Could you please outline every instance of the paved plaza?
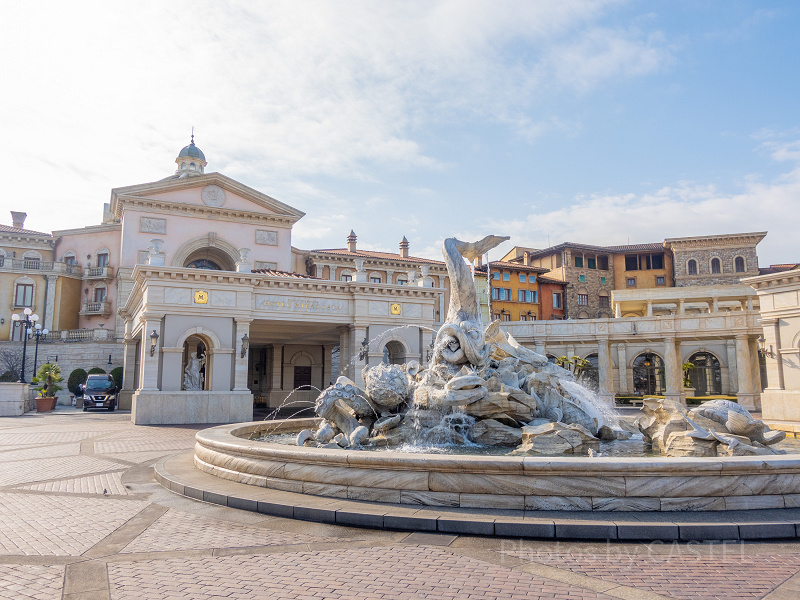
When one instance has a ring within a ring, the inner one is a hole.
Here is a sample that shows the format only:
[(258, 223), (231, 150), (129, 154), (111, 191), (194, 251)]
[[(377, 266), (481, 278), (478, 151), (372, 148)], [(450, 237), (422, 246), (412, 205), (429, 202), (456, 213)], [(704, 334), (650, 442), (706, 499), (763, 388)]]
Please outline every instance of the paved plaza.
[(293, 600), (326, 598), (407, 600), (428, 599), (655, 599), (660, 598), (797, 600), (800, 596), (800, 544), (792, 542), (640, 543), (522, 540), (363, 529), (292, 520), (203, 503), (169, 492), (155, 481), (152, 467), (159, 459), (191, 450), (196, 427), (135, 427), (126, 413), (85, 413), (59, 406), (55, 412), (0, 419), (0, 599), (84, 600), (284, 599)]

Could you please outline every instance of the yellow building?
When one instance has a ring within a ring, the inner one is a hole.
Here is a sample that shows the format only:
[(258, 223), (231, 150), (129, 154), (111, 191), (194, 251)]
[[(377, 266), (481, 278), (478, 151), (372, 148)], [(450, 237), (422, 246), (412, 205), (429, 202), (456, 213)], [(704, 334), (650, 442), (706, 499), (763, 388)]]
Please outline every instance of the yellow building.
[[(489, 280), (489, 291), (491, 299), (491, 320), (512, 321), (530, 321), (542, 319), (541, 293), (538, 277), (548, 270), (543, 268), (523, 265), (502, 261), (493, 261), (488, 264)], [(475, 267), (476, 276), (485, 280), (487, 271), (486, 265)]]
[(674, 286), (672, 254), (660, 244), (642, 244), (638, 245), (616, 247), (615, 250), (621, 250), (612, 254), (614, 266), (614, 290), (637, 289), (647, 289)]

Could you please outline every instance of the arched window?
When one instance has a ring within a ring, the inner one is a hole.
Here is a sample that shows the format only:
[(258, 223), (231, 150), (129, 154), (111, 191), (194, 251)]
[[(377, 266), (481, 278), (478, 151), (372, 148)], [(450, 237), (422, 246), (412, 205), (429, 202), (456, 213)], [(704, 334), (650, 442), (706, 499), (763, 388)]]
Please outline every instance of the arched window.
[(708, 352), (698, 352), (690, 356), (689, 362), (694, 364), (694, 368), (689, 371), (688, 375), (691, 387), (695, 388), (695, 396), (718, 395), (722, 393), (721, 382), (721, 374), (720, 361), (712, 354)]
[(394, 364), (401, 365), (405, 363), (406, 359), (406, 354), (404, 346), (399, 341), (389, 341), (385, 346), (383, 350), (383, 362), (387, 364)]
[(713, 274), (717, 274), (721, 273), (721, 263), (720, 259), (715, 257), (716, 258), (712, 258), (711, 263), (711, 273)]
[(697, 261), (693, 259), (688, 260), (687, 270), (689, 275), (697, 275), (698, 271), (697, 270)]
[(27, 277), (22, 277), (15, 282), (14, 295), (14, 302), (13, 306), (16, 308), (32, 308), (33, 306), (35, 285), (33, 280)]
[(107, 288), (103, 283), (94, 287), (93, 294), (93, 302), (97, 303), (101, 303), (106, 301), (107, 297)]
[(735, 268), (735, 272), (742, 273), (746, 271), (746, 266), (745, 259), (738, 255), (735, 259), (734, 264)]
[(109, 253), (107, 249), (102, 249), (97, 252), (96, 257), (96, 264), (97, 268), (107, 267), (109, 263)]
[(651, 353), (645, 353), (636, 357), (633, 362), (633, 367), (632, 371), (633, 375), (634, 393), (637, 395), (663, 395), (666, 389), (665, 382), (665, 372), (663, 360), (657, 354)]
[(188, 269), (189, 268), (203, 269), (210, 270), (222, 270), (220, 266), (215, 262), (211, 260), (207, 259), (197, 259), (187, 264)]
[(347, 282), (353, 281), (353, 277), (352, 272), (348, 271), (346, 271), (340, 274), (340, 281)]
[(0, 266), (1, 268), (4, 264), (5, 258), (5, 251), (1, 249), (0, 250)]

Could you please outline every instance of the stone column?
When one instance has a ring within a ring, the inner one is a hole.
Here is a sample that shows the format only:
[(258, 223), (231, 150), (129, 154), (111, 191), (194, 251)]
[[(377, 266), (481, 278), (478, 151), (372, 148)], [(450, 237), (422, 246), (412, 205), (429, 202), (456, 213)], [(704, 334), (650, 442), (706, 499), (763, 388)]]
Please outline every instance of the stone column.
[(323, 371), (321, 384), (321, 389), (324, 389), (333, 384), (338, 376), (339, 375), (332, 372), (332, 352), (336, 345), (329, 344), (323, 346)]
[(322, 264), (314, 264), (315, 270), (315, 275), (316, 277), (321, 279), (323, 277), (323, 273), (324, 265)]
[(349, 326), (346, 325), (338, 327), (340, 338), (340, 373), (336, 375), (341, 375), (351, 378), (351, 368), (350, 370), (352, 355), (350, 341), (350, 330)]
[(738, 372), (735, 347), (735, 342), (732, 340), (726, 340), (726, 350), (728, 365), (728, 388), (727, 392), (730, 394), (738, 392)]
[(338, 280), (337, 279), (336, 274), (337, 269), (337, 265), (331, 264), (329, 266), (329, 280), (334, 281)]
[(685, 301), (684, 299), (680, 299), (678, 305), (678, 314), (683, 315), (685, 314)]
[(646, 311), (646, 316), (648, 317), (652, 317), (653, 315), (652, 302), (651, 300), (647, 300)]
[(739, 404), (748, 410), (752, 410), (756, 409), (757, 396), (754, 392), (752, 373), (751, 359), (748, 336), (745, 334), (738, 334), (735, 341), (738, 383), (738, 388), (737, 399)]
[(610, 352), (610, 344), (607, 338), (598, 339), (599, 397), (613, 408), (614, 402), (612, 362)]
[(389, 284), (393, 284), (393, 276), (395, 271), (390, 269), (386, 269), (386, 283)]
[[(768, 389), (785, 390), (784, 366), (782, 360), (780, 359), (781, 341), (780, 323), (779, 319), (770, 319), (768, 320), (762, 320), (765, 336), (765, 345), (767, 348), (772, 347), (772, 352), (777, 355), (777, 359), (772, 359), (767, 363), (769, 371), (768, 375), (769, 383)], [(775, 360), (775, 368), (772, 368), (771, 360)], [(771, 378), (770, 374), (775, 374)]]
[(235, 318), (235, 325), (234, 348), (234, 384), (233, 391), (248, 391), (248, 385), (249, 347), (242, 357), (242, 337), (249, 334), (250, 324), (253, 319), (245, 318)]
[(47, 301), (44, 313), (44, 322), (42, 325), (43, 329), (53, 330), (55, 306), (56, 284), (58, 276), (54, 275), (46, 275), (47, 297)]
[(759, 361), (758, 346), (757, 338), (750, 336), (749, 341), (750, 364), (752, 369), (753, 391), (757, 397), (755, 400), (756, 405), (760, 408), (761, 382), (761, 373)]
[(282, 383), (283, 367), (283, 344), (273, 344), (273, 353), (272, 376), (271, 374), (272, 384), (271, 391), (283, 391), (284, 387)]
[(628, 381), (627, 356), (626, 346), (623, 342), (617, 345), (618, 359), (619, 383), (619, 394), (629, 394)]
[(719, 311), (719, 300), (716, 296), (712, 298), (712, 312), (714, 313), (718, 313)]
[(619, 302), (615, 302), (614, 304), (615, 318), (621, 318), (621, 303)]
[(664, 341), (664, 351), (665, 367), (666, 389), (665, 398), (678, 402), (682, 401), (681, 393), (682, 389), (682, 371), (680, 361), (680, 343), (673, 337), (667, 337)]
[(546, 346), (544, 342), (540, 340), (535, 340), (534, 343), (534, 351), (539, 354), (544, 355), (546, 355)]
[[(141, 373), (139, 390), (143, 390), (154, 391), (159, 389), (158, 384), (161, 359), (160, 347), (163, 339), (162, 324), (162, 318), (156, 318), (148, 316), (144, 319), (142, 334), (143, 339), (142, 348)], [(154, 330), (160, 335), (152, 357), (150, 352), (151, 346), (150, 336)]]

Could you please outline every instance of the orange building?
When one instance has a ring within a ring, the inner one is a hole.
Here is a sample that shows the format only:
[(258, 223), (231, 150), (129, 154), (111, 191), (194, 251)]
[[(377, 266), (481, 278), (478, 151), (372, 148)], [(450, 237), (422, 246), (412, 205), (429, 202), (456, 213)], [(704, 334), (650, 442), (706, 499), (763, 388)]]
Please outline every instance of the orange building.
[[(539, 278), (547, 269), (500, 261), (489, 262), (489, 291), (491, 299), (491, 314), (493, 320), (510, 321), (527, 321), (538, 320), (542, 318), (541, 292)], [(480, 274), (486, 275), (486, 265), (475, 267), (476, 277)]]

